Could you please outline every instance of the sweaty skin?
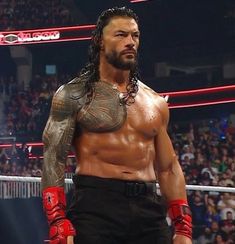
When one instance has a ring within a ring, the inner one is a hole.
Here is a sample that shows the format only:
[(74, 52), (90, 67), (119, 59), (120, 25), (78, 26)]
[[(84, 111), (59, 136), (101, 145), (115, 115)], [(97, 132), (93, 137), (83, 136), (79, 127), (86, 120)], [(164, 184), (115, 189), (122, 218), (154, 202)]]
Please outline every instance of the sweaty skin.
[[(43, 134), (44, 148), (43, 188), (53, 185), (63, 186), (64, 182), (64, 164), (69, 149), (72, 142), (76, 153), (78, 164), (76, 172), (80, 174), (97, 176), (101, 177), (131, 180), (151, 181), (156, 180), (156, 173), (158, 173), (159, 184), (162, 182), (164, 191), (168, 191), (170, 182), (167, 176), (170, 172), (177, 178), (177, 174), (181, 172), (171, 143), (166, 131), (169, 116), (169, 112), (166, 101), (155, 92), (139, 81), (139, 90), (135, 99), (135, 103), (130, 106), (125, 107), (127, 115), (124, 113), (120, 113), (118, 120), (117, 128), (113, 128), (111, 123), (108, 119), (102, 121), (102, 115), (99, 108), (93, 111), (94, 125), (96, 131), (91, 130), (92, 124), (90, 124), (88, 129), (83, 127), (82, 125), (88, 116), (82, 111), (85, 103), (85, 98), (77, 99), (70, 99), (75, 96), (74, 91), (75, 88), (82, 90), (76, 95), (82, 94), (83, 89), (79, 82), (74, 82), (58, 90), (53, 99), (50, 116)], [(102, 84), (101, 88), (106, 87), (113, 90), (113, 94), (120, 94), (117, 88), (110, 88), (110, 84), (100, 81)], [(113, 100), (111, 96), (109, 104), (106, 100), (107, 108), (112, 107)], [(125, 105), (118, 104), (119, 110)], [(82, 113), (83, 123), (79, 122)], [(165, 177), (168, 182), (164, 186)], [(98, 127), (97, 121), (100, 123)], [(90, 114), (88, 109), (87, 114)]]
[[(92, 120), (89, 119), (90, 126), (86, 129), (86, 110), (92, 109), (92, 101), (90, 107), (86, 105), (86, 96), (84, 96), (84, 85), (75, 79), (61, 88), (55, 93), (52, 104), (50, 116), (43, 134), (44, 150), (44, 159), (42, 181), (42, 188), (64, 185), (64, 172), (66, 157), (70, 147), (73, 143), (78, 163), (76, 173), (101, 177), (133, 180), (152, 181), (158, 179), (162, 194), (168, 200), (186, 198), (184, 178), (167, 132), (167, 126), (169, 118), (169, 110), (166, 101), (155, 92), (139, 81), (139, 89), (134, 103), (129, 106), (123, 105), (125, 109), (116, 109), (118, 123), (111, 121), (107, 124), (107, 119), (101, 119), (101, 114), (98, 108), (92, 110), (94, 130), (92, 130)], [(139, 33), (138, 26), (133, 19), (126, 17), (114, 17), (105, 28), (101, 44), (100, 59), (100, 81), (115, 93), (125, 92), (129, 77), (129, 69), (119, 70), (107, 61), (107, 57), (114, 54), (124, 63), (134, 62), (139, 44)], [(108, 108), (113, 106), (113, 93), (106, 103)], [(101, 127), (101, 131), (97, 131), (97, 127)], [(99, 94), (103, 92), (97, 88)], [(79, 120), (83, 121), (81, 126)], [(112, 116), (112, 113), (105, 111)], [(126, 113), (117, 111), (126, 111)]]
[[(86, 117), (86, 96), (79, 99), (72, 99), (84, 93), (83, 87), (78, 81), (73, 85), (66, 85), (57, 91), (53, 99), (50, 116), (43, 134), (44, 150), (44, 159), (42, 179), (42, 188), (64, 185), (64, 173), (66, 158), (69, 148), (73, 143), (78, 163), (76, 173), (80, 174), (111, 178), (130, 180), (152, 181), (158, 179), (162, 195), (167, 202), (177, 199), (186, 199), (185, 183), (183, 174), (167, 132), (167, 127), (169, 119), (169, 110), (166, 101), (155, 92), (139, 81), (139, 89), (134, 103), (129, 106), (121, 105), (126, 108), (117, 108), (116, 120), (99, 119), (103, 116), (99, 111), (100, 106), (96, 103), (97, 109), (89, 110), (87, 114), (95, 116), (94, 122)], [(117, 93), (126, 92), (126, 87), (129, 81), (130, 71), (127, 67), (135, 62), (139, 41), (139, 31), (138, 26), (134, 19), (127, 17), (113, 17), (104, 28), (100, 44), (100, 53), (99, 68), (100, 82), (109, 83)], [(177, 234), (174, 239), (174, 244), (192, 244), (191, 240), (187, 237)], [(113, 97), (105, 102), (111, 110), (115, 107)], [(123, 64), (122, 68), (114, 63), (112, 59), (119, 60)], [(89, 126), (86, 126), (86, 121), (89, 121)], [(110, 113), (106, 111), (104, 117)], [(95, 130), (91, 129), (93, 124)]]
[(103, 133), (95, 133), (83, 130), (80, 136), (75, 138), (75, 142), (74, 144), (79, 164), (77, 171), (79, 174), (99, 176), (101, 177), (134, 180), (152, 181), (156, 179), (154, 168), (155, 154), (154, 143), (154, 139), (161, 125), (161, 113), (158, 107), (158, 100), (162, 100), (159, 96), (142, 84), (140, 84), (138, 94), (135, 99), (135, 103), (130, 106), (127, 106), (127, 117), (123, 126), (119, 129), (111, 132)]

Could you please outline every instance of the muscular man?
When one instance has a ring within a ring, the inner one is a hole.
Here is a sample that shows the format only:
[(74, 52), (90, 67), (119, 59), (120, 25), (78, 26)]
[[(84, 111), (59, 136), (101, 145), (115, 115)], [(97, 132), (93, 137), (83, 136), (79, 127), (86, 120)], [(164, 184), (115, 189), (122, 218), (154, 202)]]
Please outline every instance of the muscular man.
[[(43, 197), (43, 203), (50, 227), (50, 244), (74, 243), (81, 244), (160, 244), (164, 243), (185, 244), (190, 244), (192, 231), (190, 211), (187, 202), (184, 177), (171, 143), (167, 133), (167, 126), (169, 118), (169, 112), (166, 101), (138, 79), (137, 64), (137, 52), (139, 44), (140, 32), (138, 26), (138, 19), (131, 9), (124, 8), (115, 8), (104, 11), (99, 17), (89, 51), (89, 62), (81, 72), (80, 76), (58, 89), (54, 96), (49, 118), (43, 134), (44, 150), (44, 160), (42, 181)], [(67, 214), (65, 214), (64, 171), (67, 154), (72, 144), (75, 148), (78, 164), (76, 173), (73, 179), (75, 187), (72, 203)], [(166, 220), (166, 208), (174, 228), (174, 234), (172, 238)], [(156, 178), (159, 182), (162, 198), (156, 193)]]

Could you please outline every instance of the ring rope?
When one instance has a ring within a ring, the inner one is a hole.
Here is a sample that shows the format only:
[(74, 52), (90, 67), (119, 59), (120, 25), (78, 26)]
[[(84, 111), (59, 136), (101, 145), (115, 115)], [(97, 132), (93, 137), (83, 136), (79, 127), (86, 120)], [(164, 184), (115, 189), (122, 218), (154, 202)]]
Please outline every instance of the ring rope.
[[(231, 187), (210, 186), (193, 185), (186, 185), (186, 189), (188, 190), (192, 190), (197, 191), (195, 190), (205, 191), (224, 192), (235, 193), (235, 188)], [(41, 182), (41, 178), (39, 177), (31, 177), (13, 176), (6, 176), (0, 175), (0, 181), (5, 181), (20, 182), (24, 182), (39, 183)], [(73, 184), (72, 179), (70, 179), (66, 178), (65, 181), (66, 184)], [(157, 185), (157, 188), (159, 188), (159, 184), (155, 184)]]
[(235, 103), (235, 99), (225, 99), (221, 100), (211, 101), (201, 102), (187, 103), (177, 104), (173, 104), (171, 105), (170, 103), (169, 107), (170, 109), (185, 108), (199, 107), (204, 106), (216, 105), (220, 104), (231, 103)]
[(195, 95), (208, 94), (218, 92), (222, 92), (235, 90), (235, 85), (226, 85), (228, 86), (223, 86), (207, 88), (203, 88), (190, 90), (174, 91), (170, 92), (163, 92), (159, 94), (163, 96), (168, 95), (172, 97), (185, 96), (191, 95)]

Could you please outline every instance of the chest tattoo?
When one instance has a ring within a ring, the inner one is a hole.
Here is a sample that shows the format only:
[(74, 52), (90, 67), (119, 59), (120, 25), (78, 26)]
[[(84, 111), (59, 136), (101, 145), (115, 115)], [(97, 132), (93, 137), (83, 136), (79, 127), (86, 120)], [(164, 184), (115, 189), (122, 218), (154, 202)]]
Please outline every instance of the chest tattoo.
[(113, 85), (105, 82), (96, 82), (94, 87), (93, 96), (89, 104), (83, 106), (83, 107), (78, 114), (78, 119), (79, 125), (89, 131), (94, 132), (107, 132), (114, 131), (120, 128), (124, 123), (126, 119), (127, 115), (126, 106), (120, 102), (120, 92), (116, 89), (114, 89)]

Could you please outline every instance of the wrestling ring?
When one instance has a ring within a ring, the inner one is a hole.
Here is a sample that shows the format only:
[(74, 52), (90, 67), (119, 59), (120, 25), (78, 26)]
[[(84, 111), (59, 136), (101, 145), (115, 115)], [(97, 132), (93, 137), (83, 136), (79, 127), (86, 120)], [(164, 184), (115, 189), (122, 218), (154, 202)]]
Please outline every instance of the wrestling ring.
[[(24, 198), (37, 197), (41, 196), (41, 189), (40, 185), (41, 179), (40, 177), (29, 177), (9, 176), (5, 176), (1, 175), (0, 178), (0, 199), (19, 198)], [(186, 185), (186, 189), (192, 191), (197, 191), (218, 192), (222, 192), (235, 193), (235, 188), (231, 187), (210, 186), (194, 185)], [(65, 181), (65, 189), (67, 193), (70, 189), (72, 189), (72, 183), (73, 185), (72, 179), (66, 178)], [(157, 183), (157, 187), (159, 190), (159, 186)]]

